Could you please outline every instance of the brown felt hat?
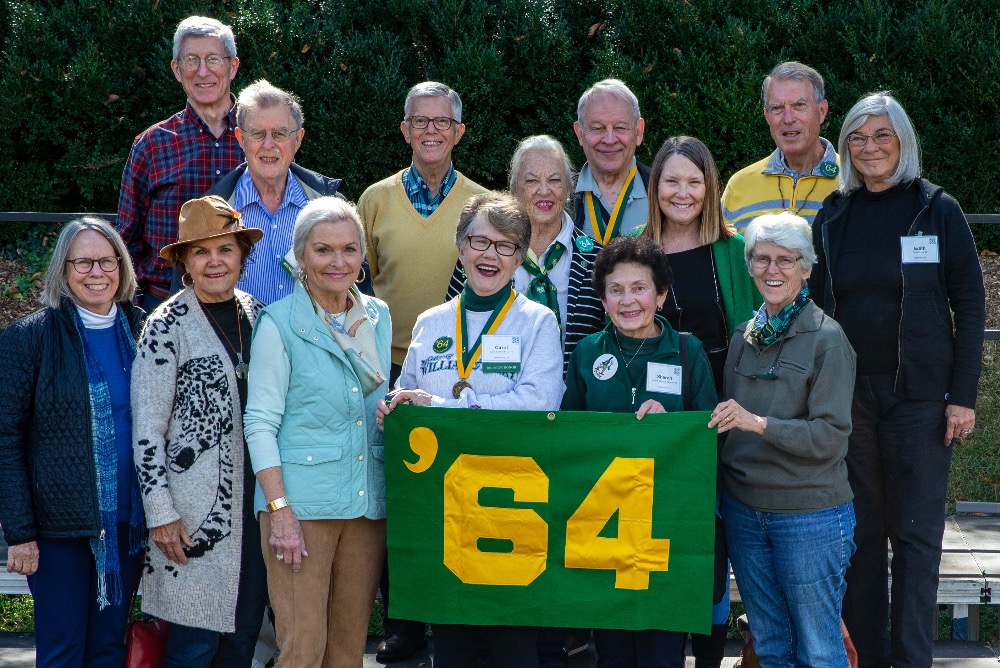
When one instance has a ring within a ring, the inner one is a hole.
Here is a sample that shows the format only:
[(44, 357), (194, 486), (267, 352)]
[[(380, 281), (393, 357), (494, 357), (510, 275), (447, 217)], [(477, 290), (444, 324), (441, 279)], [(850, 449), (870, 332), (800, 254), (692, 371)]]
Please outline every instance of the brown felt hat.
[(191, 242), (232, 234), (245, 234), (254, 244), (263, 237), (263, 231), (255, 228), (247, 228), (243, 226), (240, 212), (232, 208), (226, 200), (216, 195), (190, 200), (184, 203), (180, 210), (178, 232), (178, 241), (164, 246), (160, 251), (160, 257), (171, 261), (170, 250)]

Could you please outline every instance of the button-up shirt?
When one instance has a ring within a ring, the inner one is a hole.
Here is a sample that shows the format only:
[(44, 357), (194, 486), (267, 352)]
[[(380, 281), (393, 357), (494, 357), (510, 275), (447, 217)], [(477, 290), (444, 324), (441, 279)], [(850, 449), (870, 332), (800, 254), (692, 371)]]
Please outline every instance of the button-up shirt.
[(444, 200), (457, 180), (457, 174), (452, 165), (450, 165), (441, 183), (437, 196), (431, 196), (430, 188), (419, 174), (412, 163), (409, 168), (405, 169), (402, 175), (402, 184), (412, 205), (418, 213), (425, 218), (430, 216)]
[(165, 290), (169, 289), (172, 269), (159, 256), (160, 248), (177, 240), (179, 210), (185, 201), (202, 196), (220, 179), (243, 162), (244, 156), (234, 134), (236, 123), (236, 105), (233, 97), (233, 107), (225, 118), (226, 128), (217, 139), (188, 102), (184, 110), (154, 125), (136, 137), (122, 176), (118, 214), (118, 227), (134, 264), (140, 286), (150, 283)]
[(243, 224), (248, 228), (262, 229), (264, 236), (254, 247), (251, 259), (247, 264), (243, 278), (238, 284), (239, 288), (251, 294), (266, 305), (292, 294), (294, 286), (293, 276), (281, 265), (292, 246), (292, 235), (297, 215), (308, 202), (308, 198), (296, 178), (289, 171), (283, 199), (273, 216), (265, 207), (247, 169), (242, 175), (234, 193), (233, 207), (241, 212)]

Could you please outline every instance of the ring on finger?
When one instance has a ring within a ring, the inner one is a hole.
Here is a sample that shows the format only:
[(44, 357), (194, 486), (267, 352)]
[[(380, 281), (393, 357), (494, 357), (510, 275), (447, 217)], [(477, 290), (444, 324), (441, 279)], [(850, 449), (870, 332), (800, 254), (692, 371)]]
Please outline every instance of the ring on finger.
[(276, 558), (278, 561), (282, 561), (284, 558), (283, 554), (279, 553), (277, 555), (276, 553)]

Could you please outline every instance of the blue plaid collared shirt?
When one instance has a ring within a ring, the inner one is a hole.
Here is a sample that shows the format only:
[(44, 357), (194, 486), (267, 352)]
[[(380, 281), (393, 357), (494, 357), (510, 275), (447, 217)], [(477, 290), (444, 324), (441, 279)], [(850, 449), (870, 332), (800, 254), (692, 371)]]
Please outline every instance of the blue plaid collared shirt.
[(452, 165), (450, 165), (445, 175), (436, 197), (432, 197), (428, 186), (411, 163), (410, 167), (405, 169), (402, 175), (402, 184), (412, 205), (421, 216), (426, 218), (433, 214), (446, 197), (457, 180), (457, 174)]

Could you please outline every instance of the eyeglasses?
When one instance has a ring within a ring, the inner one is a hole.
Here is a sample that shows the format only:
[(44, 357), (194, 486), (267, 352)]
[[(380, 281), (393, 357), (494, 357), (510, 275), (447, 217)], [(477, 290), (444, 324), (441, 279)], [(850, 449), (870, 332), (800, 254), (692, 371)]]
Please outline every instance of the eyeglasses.
[(245, 135), (256, 144), (264, 142), (269, 132), (272, 139), (275, 143), (283, 143), (288, 140), (291, 136), (299, 131), (299, 129), (291, 130), (284, 128), (277, 128), (269, 131), (260, 129), (248, 131)]
[(406, 119), (414, 129), (422, 130), (427, 128), (431, 122), (438, 131), (448, 131), (452, 126), (452, 124), (460, 124), (460, 121), (449, 117), (439, 117), (431, 118), (423, 116), (411, 116)]
[(745, 342), (741, 347), (736, 360), (734, 371), (738, 375), (753, 380), (776, 380), (777, 376), (774, 372), (780, 361), (787, 334), (787, 330), (781, 337), (777, 354), (773, 363), (768, 371), (762, 374), (750, 374), (742, 373), (739, 369), (740, 364), (744, 351), (750, 345)]
[(207, 68), (211, 71), (216, 72), (221, 70), (224, 66), (226, 61), (231, 59), (231, 57), (212, 54), (203, 58), (196, 55), (190, 55), (182, 57), (177, 61), (181, 69), (187, 72), (196, 72), (200, 67), (201, 62), (204, 62)]
[(858, 149), (862, 148), (867, 145), (869, 139), (873, 140), (876, 145), (886, 145), (890, 143), (892, 139), (897, 137), (898, 135), (892, 132), (885, 130), (880, 130), (873, 134), (854, 133), (848, 134), (847, 142), (851, 148)]
[(772, 262), (781, 270), (788, 270), (794, 267), (797, 262), (802, 259), (801, 255), (795, 257), (781, 256), (773, 259), (767, 256), (761, 255), (755, 255), (751, 257), (751, 263), (754, 268), (760, 270), (767, 270), (770, 266)]
[(91, 272), (95, 263), (99, 266), (102, 271), (109, 273), (115, 271), (118, 267), (120, 262), (120, 258), (116, 256), (110, 256), (97, 259), (85, 258), (79, 258), (72, 260), (67, 260), (66, 263), (72, 264), (77, 272), (83, 274), (87, 274)]
[(486, 251), (491, 245), (495, 247), (497, 253), (502, 256), (512, 256), (517, 252), (520, 247), (518, 243), (502, 240), (498, 241), (494, 241), (485, 236), (471, 235), (467, 235), (468, 245), (473, 249), (479, 251)]

